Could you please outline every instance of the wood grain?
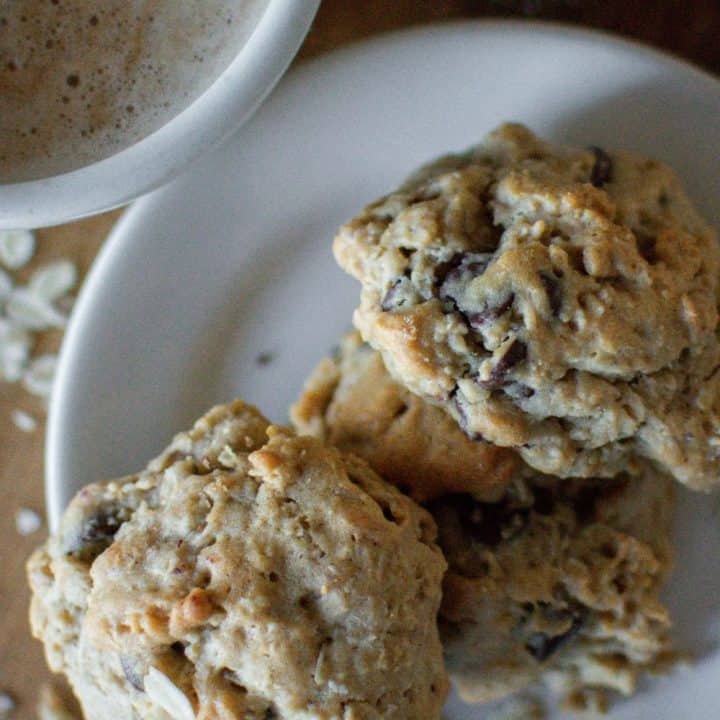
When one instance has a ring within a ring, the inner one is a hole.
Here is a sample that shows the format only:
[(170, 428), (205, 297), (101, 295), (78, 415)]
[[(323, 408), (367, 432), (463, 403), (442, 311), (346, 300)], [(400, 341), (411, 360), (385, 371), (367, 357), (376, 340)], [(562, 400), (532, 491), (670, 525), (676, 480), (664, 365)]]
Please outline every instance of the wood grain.
[[(638, 3), (626, 1), (536, 0), (384, 0), (325, 0), (301, 51), (298, 62), (374, 34), (422, 23), (453, 20), (470, 17), (532, 17), (591, 25), (645, 41), (686, 57), (712, 71), (720, 72), (720, 3), (714, 0), (679, 1), (673, 0)], [(20, 407), (41, 418), (43, 414), (42, 406), (19, 387), (0, 383), (0, 489), (3, 509), (0, 518), (0, 688), (10, 692), (19, 704), (13, 717), (21, 720), (33, 718), (40, 687), (50, 676), (44, 665), (40, 645), (29, 637), (27, 622), (27, 594), (23, 564), (31, 550), (42, 538), (42, 532), (23, 539), (14, 528), (14, 513), (20, 506), (43, 510), (43, 425), (33, 434), (23, 434), (10, 422), (10, 412)], [(85, 272), (119, 214), (115, 212), (95, 218), (38, 232), (39, 248), (33, 267), (54, 257), (69, 257)], [(37, 347), (41, 351), (55, 351), (61, 338), (51, 334)]]

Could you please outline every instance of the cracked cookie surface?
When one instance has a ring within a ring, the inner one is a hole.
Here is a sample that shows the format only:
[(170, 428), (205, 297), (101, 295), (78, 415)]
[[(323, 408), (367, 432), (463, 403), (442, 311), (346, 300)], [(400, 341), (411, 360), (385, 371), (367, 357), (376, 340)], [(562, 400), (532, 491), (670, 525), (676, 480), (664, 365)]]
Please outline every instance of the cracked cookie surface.
[[(408, 392), (385, 371), (380, 356), (353, 333), (343, 339), (338, 356), (320, 362), (293, 408), (292, 419), (300, 429), (332, 440), (339, 448), (359, 454), (377, 468), (382, 465), (384, 478), (424, 497), (439, 527), (439, 541), (449, 563), (439, 622), (450, 676), (468, 701), (479, 702), (500, 698), (540, 679), (548, 682), (576, 707), (600, 701), (603, 689), (631, 694), (641, 673), (658, 669), (670, 658), (669, 617), (658, 596), (671, 566), (670, 528), (673, 503), (673, 481), (641, 462), (639, 476), (623, 474), (613, 479), (563, 480), (542, 475), (515, 459), (498, 484), (491, 465), (474, 464), (475, 452), (486, 444), (467, 440), (455, 423), (443, 423), (444, 411), (417, 398), (408, 401)], [(420, 478), (433, 474), (439, 460), (434, 448), (447, 448), (434, 483), (415, 488), (405, 480), (411, 471)], [(407, 402), (424, 422), (408, 422), (408, 410), (395, 419), (395, 408)]]
[(218, 718), (341, 718), (345, 720), (439, 718), (447, 686), (436, 622), (445, 563), (435, 542), (436, 528), (429, 514), (378, 477), (364, 462), (324, 446), (321, 442), (269, 424), (255, 409), (238, 402), (213, 409), (137, 476), (87, 487), (78, 494), (65, 514), (59, 531), (31, 557), (28, 568), (33, 594), (31, 613), (33, 633), (43, 640), (51, 669), (67, 674), (89, 720), (111, 717), (166, 720), (169, 706), (177, 717)]
[(720, 344), (717, 337), (720, 252), (716, 238), (694, 210), (674, 173), (661, 163), (625, 153), (564, 148), (541, 141), (520, 125), (504, 125), (466, 154), (444, 158), (420, 171), (397, 191), (371, 205), (339, 230), (333, 249), (340, 265), (362, 282), (361, 301), (353, 320), (365, 339), (381, 352), (389, 371), (411, 391), (447, 409), (470, 437), (482, 437), (497, 445), (515, 447), (528, 464), (557, 476), (612, 476), (624, 469), (635, 454), (647, 456), (690, 487), (706, 489), (720, 482)]

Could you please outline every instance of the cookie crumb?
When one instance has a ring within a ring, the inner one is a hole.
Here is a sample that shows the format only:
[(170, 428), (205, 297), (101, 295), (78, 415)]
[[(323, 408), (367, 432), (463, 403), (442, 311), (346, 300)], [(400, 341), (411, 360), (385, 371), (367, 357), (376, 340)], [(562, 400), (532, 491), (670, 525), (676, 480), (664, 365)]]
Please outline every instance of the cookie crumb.
[(20, 508), (15, 515), (15, 523), (17, 532), (21, 535), (26, 536), (34, 533), (40, 529), (42, 525), (42, 520), (39, 514), (28, 508)]
[(20, 430), (26, 433), (33, 433), (37, 428), (37, 420), (31, 415), (25, 411), (20, 409), (12, 410), (11, 418), (16, 427)]
[(11, 383), (15, 383), (20, 380), (28, 365), (32, 343), (32, 339), (26, 330), (14, 324), (4, 317), (0, 317), (0, 380)]
[(275, 358), (275, 353), (271, 351), (263, 351), (257, 355), (255, 361), (257, 365), (262, 366), (266, 366), (272, 363)]

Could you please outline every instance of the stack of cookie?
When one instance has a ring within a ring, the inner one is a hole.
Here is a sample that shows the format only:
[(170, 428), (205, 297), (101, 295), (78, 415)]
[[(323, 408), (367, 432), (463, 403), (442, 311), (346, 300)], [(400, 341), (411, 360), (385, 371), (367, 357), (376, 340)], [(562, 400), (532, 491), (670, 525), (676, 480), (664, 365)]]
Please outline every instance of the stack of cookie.
[(670, 617), (659, 596), (673, 561), (670, 538), (674, 480), (701, 491), (720, 483), (720, 344), (717, 337), (720, 248), (665, 165), (634, 156), (552, 146), (518, 125), (505, 125), (465, 155), (442, 158), (343, 227), (335, 241), (336, 258), (363, 285), (356, 329), (341, 340), (337, 354), (320, 362), (290, 413), (296, 431), (277, 427), (240, 401), (211, 410), (138, 475), (87, 487), (72, 502), (57, 533), (29, 560), (33, 631), (44, 642), (50, 667), (68, 676), (89, 720), (377, 719), (438, 720), (450, 678), (467, 701), (484, 703), (542, 681), (575, 708), (603, 708), (608, 690), (631, 695), (641, 674), (661, 670), (671, 662)]
[(673, 172), (658, 162), (627, 154), (552, 146), (519, 125), (504, 125), (466, 154), (445, 157), (416, 173), (399, 190), (374, 203), (340, 229), (333, 248), (338, 263), (363, 284), (354, 322), (359, 331), (344, 338), (337, 355), (320, 363), (291, 413), (297, 429), (366, 459), (380, 474), (429, 509), (439, 527), (439, 543), (450, 566), (444, 580), (440, 624), (448, 670), (464, 699), (475, 702), (501, 697), (540, 678), (561, 691), (572, 708), (604, 707), (606, 689), (632, 694), (641, 672), (661, 670), (670, 661), (669, 617), (658, 596), (671, 566), (670, 527), (674, 479), (694, 489), (707, 490), (720, 483), (720, 344), (718, 340), (719, 247), (715, 236), (696, 213)]

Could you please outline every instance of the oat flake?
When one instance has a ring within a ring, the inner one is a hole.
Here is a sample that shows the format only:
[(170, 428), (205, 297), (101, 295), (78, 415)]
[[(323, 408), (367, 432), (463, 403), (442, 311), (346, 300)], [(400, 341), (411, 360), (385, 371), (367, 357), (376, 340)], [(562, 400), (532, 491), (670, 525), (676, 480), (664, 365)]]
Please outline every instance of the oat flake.
[(15, 521), (16, 529), (19, 534), (24, 536), (29, 535), (39, 530), (42, 526), (42, 520), (39, 514), (28, 508), (20, 508), (15, 515)]
[(236, 468), (239, 464), (239, 458), (232, 448), (226, 444), (218, 456), (218, 460), (220, 464), (229, 469)]
[(0, 230), (0, 262), (10, 269), (18, 269), (27, 264), (32, 257), (35, 251), (35, 237), (33, 232), (26, 230)]
[(188, 698), (168, 677), (154, 667), (150, 667), (149, 671), (144, 678), (145, 691), (151, 700), (171, 716), (175, 720), (196, 720), (195, 713)]
[(22, 431), (28, 433), (34, 432), (37, 428), (37, 420), (31, 415), (25, 411), (20, 409), (14, 409), (11, 414), (11, 418), (16, 427)]
[(25, 388), (32, 394), (37, 396), (46, 398), (50, 396), (52, 389), (57, 362), (57, 356), (48, 354), (39, 356), (32, 360), (28, 369), (23, 376), (22, 380)]
[(24, 329), (17, 327), (0, 317), (0, 379), (9, 382), (17, 382), (22, 376), (28, 364), (32, 342), (30, 336)]

